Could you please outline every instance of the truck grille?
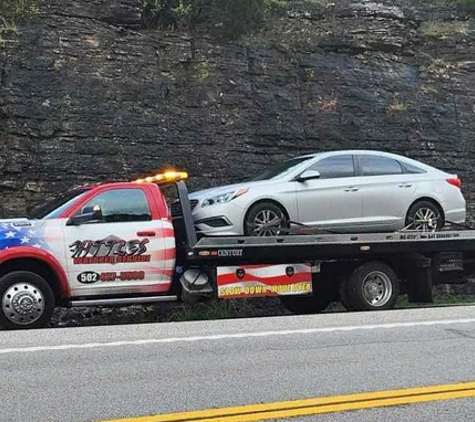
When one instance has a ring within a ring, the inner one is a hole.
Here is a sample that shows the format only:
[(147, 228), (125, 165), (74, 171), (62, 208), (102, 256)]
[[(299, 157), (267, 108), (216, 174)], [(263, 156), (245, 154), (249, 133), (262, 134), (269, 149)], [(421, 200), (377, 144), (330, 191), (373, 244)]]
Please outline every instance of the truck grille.
[[(182, 216), (181, 206), (179, 201), (176, 201), (171, 204), (170, 209), (171, 214), (172, 218), (177, 218)], [(190, 200), (190, 206), (192, 211), (195, 209), (199, 201), (197, 200)]]

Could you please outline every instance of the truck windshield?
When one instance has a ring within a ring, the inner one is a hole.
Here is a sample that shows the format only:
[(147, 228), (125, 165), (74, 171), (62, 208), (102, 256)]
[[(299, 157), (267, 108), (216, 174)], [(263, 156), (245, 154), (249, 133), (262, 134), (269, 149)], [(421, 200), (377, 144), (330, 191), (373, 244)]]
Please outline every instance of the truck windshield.
[(254, 181), (269, 180), (279, 176), (284, 176), (288, 172), (292, 170), (297, 166), (304, 162), (309, 160), (315, 157), (311, 156), (305, 157), (300, 157), (287, 160), (272, 167), (266, 170), (254, 177), (249, 180)]
[(87, 193), (89, 189), (84, 188), (82, 189), (75, 189), (62, 194), (46, 203), (40, 204), (35, 207), (27, 214), (30, 219), (51, 219), (56, 218), (66, 209), (71, 206), (77, 201), (85, 194)]

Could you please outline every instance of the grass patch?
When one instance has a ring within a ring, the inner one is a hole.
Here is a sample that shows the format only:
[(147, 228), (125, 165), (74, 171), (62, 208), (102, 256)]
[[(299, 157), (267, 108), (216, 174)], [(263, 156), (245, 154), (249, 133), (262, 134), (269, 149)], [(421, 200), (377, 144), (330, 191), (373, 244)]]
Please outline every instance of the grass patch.
[(171, 314), (168, 321), (184, 321), (203, 320), (220, 319), (235, 318), (239, 316), (239, 310), (236, 301), (230, 300), (224, 300), (220, 301), (212, 301), (205, 303), (199, 303), (192, 305), (184, 305), (184, 304)]
[(0, 20), (11, 23), (18, 23), (25, 20), (29, 20), (34, 18), (38, 16), (39, 12), (37, 0), (4, 0), (0, 2)]
[(19, 35), (18, 24), (23, 21), (32, 19), (38, 16), (37, 0), (0, 0), (0, 47), (4, 46), (7, 40), (5, 39), (9, 36)]
[(437, 306), (452, 305), (475, 304), (475, 295), (435, 295), (433, 304), (421, 304), (409, 303), (406, 296), (402, 296), (399, 298), (396, 306), (399, 308), (424, 307)]
[[(262, 312), (262, 302), (259, 309), (244, 300), (215, 300), (207, 303), (200, 303), (193, 305), (180, 305), (167, 319), (167, 321), (189, 321), (238, 318), (250, 318), (254, 317), (288, 315), (289, 313), (283, 307), (279, 307), (274, 304), (273, 309), (270, 301), (268, 312)], [(394, 309), (424, 308), (442, 306), (469, 305), (475, 305), (475, 295), (434, 295), (434, 303), (410, 303), (406, 295), (400, 295)], [(324, 312), (329, 313), (346, 312), (346, 310), (340, 302), (332, 302)]]
[(432, 63), (428, 66), (427, 67), (427, 72), (434, 75), (442, 76), (447, 74), (456, 69), (456, 65), (453, 63), (440, 59), (436, 59), (432, 61)]
[(7, 42), (6, 38), (10, 35), (18, 35), (19, 33), (18, 29), (15, 23), (13, 22), (8, 22), (1, 18), (0, 19), (0, 47), (4, 46)]
[(440, 39), (444, 39), (452, 37), (455, 35), (467, 35), (470, 31), (468, 22), (457, 21), (447, 22), (439, 22), (433, 21), (431, 22), (423, 22), (420, 27), (420, 32), (422, 36), (426, 37), (430, 37)]
[(475, 0), (445, 0), (445, 4), (446, 2), (447, 4), (457, 6), (468, 9), (475, 9)]
[(198, 63), (195, 67), (196, 71), (196, 76), (197, 80), (201, 83), (205, 83), (208, 79), (212, 77), (213, 74), (215, 69), (215, 65), (207, 61), (206, 61)]
[(419, 93), (426, 94), (439, 94), (439, 92), (435, 87), (427, 86), (421, 86), (419, 89)]
[(393, 115), (399, 114), (406, 111), (407, 110), (407, 106), (405, 103), (396, 100), (393, 103), (388, 106), (387, 110), (387, 114), (390, 115), (395, 116)]

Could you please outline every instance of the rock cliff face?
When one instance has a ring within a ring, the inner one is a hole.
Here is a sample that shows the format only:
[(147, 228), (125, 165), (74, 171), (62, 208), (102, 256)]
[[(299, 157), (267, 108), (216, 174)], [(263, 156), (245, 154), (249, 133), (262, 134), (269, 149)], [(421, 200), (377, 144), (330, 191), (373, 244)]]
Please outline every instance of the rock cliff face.
[(436, 5), (425, 6), (416, 0), (296, 1), (292, 11), (260, 32), (236, 43), (219, 44), (204, 35), (141, 29), (141, 11), (138, 0), (39, 0), (39, 17), (21, 26), (19, 36), (10, 38), (0, 51), (0, 213), (3, 217), (22, 214), (27, 206), (74, 184), (109, 179), (123, 180), (168, 164), (188, 168), (195, 188), (215, 185), (243, 178), (274, 161), (297, 154), (340, 148), (375, 148), (404, 154), (459, 174), (464, 182), (464, 192), (471, 205), (475, 202), (475, 34), (471, 15)]

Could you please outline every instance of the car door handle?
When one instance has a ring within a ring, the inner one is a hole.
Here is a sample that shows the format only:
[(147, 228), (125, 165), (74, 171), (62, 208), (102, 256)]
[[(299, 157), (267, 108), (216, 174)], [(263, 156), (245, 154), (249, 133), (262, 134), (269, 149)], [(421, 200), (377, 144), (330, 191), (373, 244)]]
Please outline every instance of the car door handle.
[(140, 237), (152, 237), (156, 235), (156, 232), (154, 231), (140, 231), (135, 234)]
[(412, 184), (402, 184), (397, 187), (404, 188), (408, 188), (412, 187)]
[(345, 192), (354, 192), (359, 191), (359, 188), (350, 187), (346, 189), (345, 188)]

